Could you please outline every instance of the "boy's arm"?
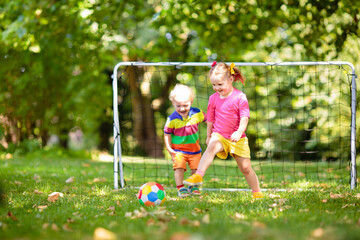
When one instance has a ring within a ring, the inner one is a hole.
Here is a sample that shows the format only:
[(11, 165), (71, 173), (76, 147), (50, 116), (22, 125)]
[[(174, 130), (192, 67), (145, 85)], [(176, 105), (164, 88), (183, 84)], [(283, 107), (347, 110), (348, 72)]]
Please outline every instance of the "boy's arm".
[(172, 140), (171, 134), (168, 134), (164, 133), (164, 140), (166, 148), (171, 155), (176, 154), (176, 152), (172, 149), (171, 144), (171, 138)]
[(240, 120), (239, 126), (237, 131), (234, 132), (231, 136), (230, 140), (234, 142), (235, 142), (239, 141), (241, 137), (245, 131), (247, 127), (249, 120), (249, 118), (247, 117), (242, 117)]

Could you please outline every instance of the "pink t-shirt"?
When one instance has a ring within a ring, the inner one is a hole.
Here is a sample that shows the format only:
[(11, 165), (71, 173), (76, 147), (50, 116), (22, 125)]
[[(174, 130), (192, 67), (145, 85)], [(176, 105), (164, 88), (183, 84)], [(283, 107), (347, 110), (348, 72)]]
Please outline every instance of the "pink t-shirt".
[[(249, 107), (246, 95), (241, 91), (235, 88), (229, 97), (224, 98), (220, 98), (218, 91), (210, 96), (207, 111), (207, 122), (213, 122), (213, 132), (216, 132), (222, 135), (225, 139), (230, 139), (232, 134), (233, 133), (238, 130), (241, 117), (250, 117)], [(242, 136), (242, 138), (246, 136), (245, 131)]]

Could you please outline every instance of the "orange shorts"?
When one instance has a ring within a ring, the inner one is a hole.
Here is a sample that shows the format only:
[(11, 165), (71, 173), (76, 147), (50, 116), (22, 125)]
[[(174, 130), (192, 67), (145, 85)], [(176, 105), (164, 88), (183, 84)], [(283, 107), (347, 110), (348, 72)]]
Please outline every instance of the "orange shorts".
[(178, 152), (173, 156), (173, 169), (185, 169), (186, 172), (187, 166), (186, 168), (186, 164), (187, 162), (191, 170), (197, 169), (199, 163), (201, 158), (201, 153), (195, 154), (186, 154)]

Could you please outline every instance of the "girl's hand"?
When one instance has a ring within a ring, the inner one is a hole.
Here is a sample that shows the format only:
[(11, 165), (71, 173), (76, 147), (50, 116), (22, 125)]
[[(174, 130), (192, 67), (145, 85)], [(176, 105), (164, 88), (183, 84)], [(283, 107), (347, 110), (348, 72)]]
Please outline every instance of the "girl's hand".
[(239, 141), (242, 135), (243, 134), (238, 131), (235, 131), (231, 136), (230, 140), (234, 142), (235, 142)]

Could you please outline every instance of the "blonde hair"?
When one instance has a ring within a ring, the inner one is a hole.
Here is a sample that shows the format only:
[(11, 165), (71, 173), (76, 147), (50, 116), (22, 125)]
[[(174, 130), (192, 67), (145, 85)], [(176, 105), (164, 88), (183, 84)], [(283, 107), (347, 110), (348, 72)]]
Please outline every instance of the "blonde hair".
[(230, 66), (223, 62), (217, 63), (215, 62), (209, 72), (209, 78), (220, 76), (222, 75), (228, 79), (232, 76), (234, 77), (234, 81), (241, 81), (244, 85), (245, 80), (246, 80), (244, 76), (242, 75), (240, 70), (236, 67), (234, 66), (232, 69), (233, 69), (233, 73), (231, 72), (231, 66)]
[(173, 102), (176, 97), (179, 100), (180, 97), (180, 101), (186, 101), (188, 98), (192, 103), (195, 97), (195, 94), (193, 89), (185, 85), (181, 84), (176, 84), (172, 91), (170, 92), (169, 97), (170, 101), (172, 101)]

